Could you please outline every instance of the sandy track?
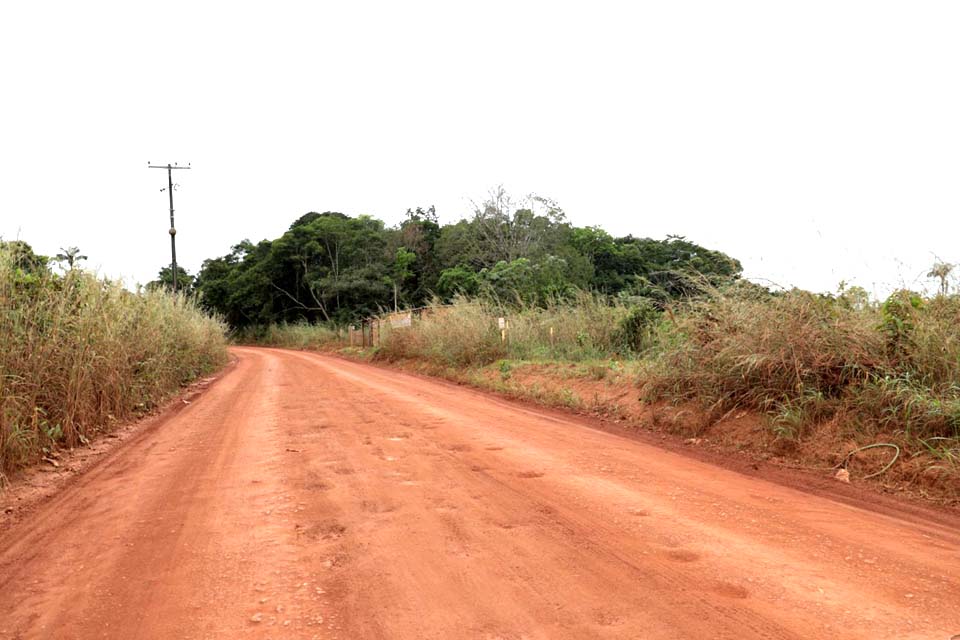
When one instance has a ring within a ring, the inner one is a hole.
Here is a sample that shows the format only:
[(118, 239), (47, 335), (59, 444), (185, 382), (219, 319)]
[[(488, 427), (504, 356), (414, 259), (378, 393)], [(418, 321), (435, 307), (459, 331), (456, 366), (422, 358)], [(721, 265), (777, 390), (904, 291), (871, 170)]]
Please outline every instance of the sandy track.
[(725, 470), (663, 450), (447, 384), (313, 354), (236, 348), (239, 363), (196, 402), (120, 448), (23, 521), (0, 534), (0, 638), (425, 638), (540, 639), (575, 638), (884, 638), (949, 639), (960, 630), (960, 519), (873, 512)]

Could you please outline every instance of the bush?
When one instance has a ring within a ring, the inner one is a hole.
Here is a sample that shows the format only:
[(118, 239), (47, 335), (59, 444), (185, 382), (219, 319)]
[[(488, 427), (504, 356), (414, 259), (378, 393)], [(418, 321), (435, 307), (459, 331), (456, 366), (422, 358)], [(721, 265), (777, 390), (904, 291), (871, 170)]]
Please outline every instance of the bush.
[(631, 353), (642, 353), (653, 346), (656, 341), (656, 331), (662, 317), (662, 313), (651, 300), (639, 298), (629, 309), (626, 315), (619, 321), (614, 338), (614, 342), (622, 345), (624, 350)]

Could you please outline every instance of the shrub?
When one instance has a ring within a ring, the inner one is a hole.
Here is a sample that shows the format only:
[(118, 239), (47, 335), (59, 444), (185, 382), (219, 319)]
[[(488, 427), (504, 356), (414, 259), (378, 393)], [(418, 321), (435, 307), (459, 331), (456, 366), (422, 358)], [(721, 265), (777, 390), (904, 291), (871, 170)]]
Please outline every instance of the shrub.
[(650, 299), (639, 298), (629, 309), (625, 316), (619, 321), (614, 338), (614, 342), (623, 346), (624, 351), (635, 353), (641, 353), (653, 346), (656, 340), (656, 330), (661, 320), (662, 313)]

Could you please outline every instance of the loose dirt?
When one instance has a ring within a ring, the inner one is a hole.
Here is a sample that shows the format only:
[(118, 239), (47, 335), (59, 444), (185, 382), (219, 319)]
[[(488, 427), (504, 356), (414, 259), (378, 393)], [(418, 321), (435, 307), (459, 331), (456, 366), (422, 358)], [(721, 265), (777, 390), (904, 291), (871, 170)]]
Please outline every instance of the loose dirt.
[(803, 492), (590, 427), (587, 421), (532, 409), (441, 382), (320, 355), (238, 347), (236, 366), (189, 404), (111, 452), (50, 499), (0, 533), (0, 638), (468, 638), (489, 639), (626, 638), (741, 638), (950, 639), (960, 628), (960, 517), (916, 508), (900, 511)]

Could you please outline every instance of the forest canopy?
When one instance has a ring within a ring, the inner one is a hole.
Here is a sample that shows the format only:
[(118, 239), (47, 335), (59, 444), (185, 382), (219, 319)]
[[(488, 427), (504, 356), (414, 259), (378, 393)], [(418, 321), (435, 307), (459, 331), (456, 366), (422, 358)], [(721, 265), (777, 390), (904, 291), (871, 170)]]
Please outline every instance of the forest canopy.
[(661, 240), (631, 236), (614, 237), (599, 227), (574, 227), (558, 205), (549, 199), (531, 195), (516, 202), (501, 188), (496, 188), (467, 218), (442, 226), (433, 207), (408, 209), (403, 221), (392, 228), (367, 215), (352, 217), (337, 212), (307, 213), (292, 223), (282, 237), (257, 243), (241, 240), (226, 255), (205, 261), (192, 285), (203, 306), (224, 316), (233, 327), (297, 321), (347, 323), (386, 309), (419, 307), (435, 299), (450, 300), (459, 295), (490, 297), (504, 304), (545, 304), (585, 290), (618, 297), (646, 297), (661, 302), (688, 294), (694, 276), (714, 281), (738, 278), (742, 267), (737, 260), (674, 235)]

